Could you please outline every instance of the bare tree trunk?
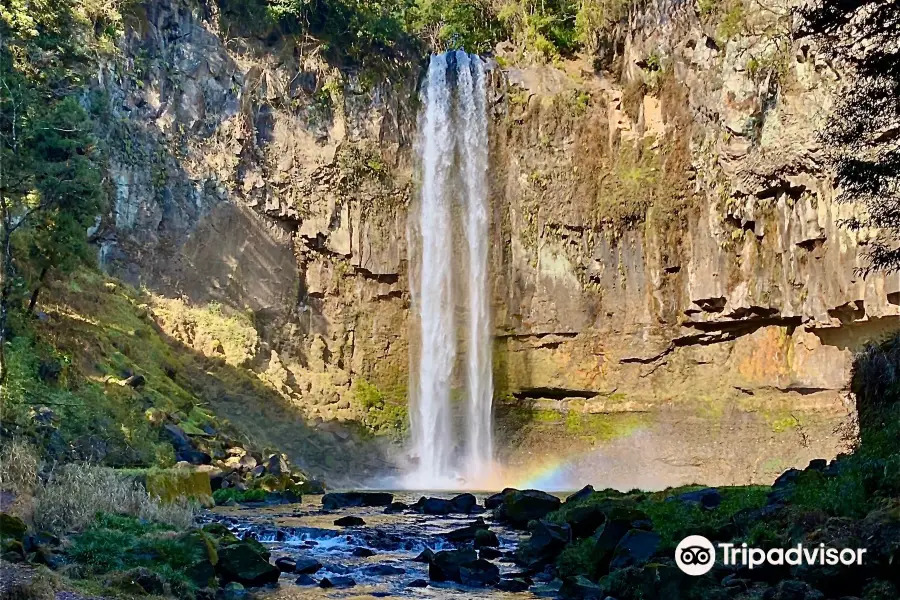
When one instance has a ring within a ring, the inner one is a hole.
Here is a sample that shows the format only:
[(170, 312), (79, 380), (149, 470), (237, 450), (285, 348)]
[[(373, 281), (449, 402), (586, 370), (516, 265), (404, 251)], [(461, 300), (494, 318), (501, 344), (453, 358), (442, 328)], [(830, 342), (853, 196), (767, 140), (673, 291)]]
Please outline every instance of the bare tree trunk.
[(48, 268), (44, 267), (41, 272), (39, 278), (38, 282), (36, 286), (31, 295), (28, 307), (28, 312), (29, 314), (33, 313), (38, 297), (43, 285), (46, 276), (48, 272)]

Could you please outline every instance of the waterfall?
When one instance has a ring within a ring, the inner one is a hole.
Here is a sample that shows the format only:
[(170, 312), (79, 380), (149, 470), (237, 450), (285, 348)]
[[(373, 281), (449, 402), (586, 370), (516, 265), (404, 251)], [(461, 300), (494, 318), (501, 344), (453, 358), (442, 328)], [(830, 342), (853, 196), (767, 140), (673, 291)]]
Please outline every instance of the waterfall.
[[(487, 184), (488, 142), (484, 64), (479, 57), (459, 51), (432, 56), (422, 93), (423, 109), (420, 121), (419, 155), (421, 166), (421, 190), (417, 210), (411, 217), (410, 253), (418, 260), (412, 276), (413, 305), (417, 318), (418, 350), (411, 353), (411, 416), (413, 452), (418, 458), (418, 467), (407, 482), (413, 487), (428, 488), (459, 487), (461, 481), (470, 485), (487, 475), (492, 459), (492, 371), (490, 318), (487, 275), (489, 222)], [(451, 402), (451, 391), (459, 378), (464, 377), (466, 396), (462, 445), (455, 444), (456, 414)], [(464, 368), (457, 367), (457, 311), (466, 314)], [(460, 228), (464, 238), (464, 249), (458, 251)]]

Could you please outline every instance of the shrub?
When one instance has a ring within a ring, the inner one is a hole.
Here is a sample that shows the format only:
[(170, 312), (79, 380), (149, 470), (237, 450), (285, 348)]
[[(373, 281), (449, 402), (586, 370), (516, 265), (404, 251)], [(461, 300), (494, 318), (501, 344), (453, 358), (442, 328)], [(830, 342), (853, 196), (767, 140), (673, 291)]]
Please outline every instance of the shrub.
[(118, 473), (111, 469), (84, 465), (66, 465), (55, 470), (37, 492), (34, 503), (34, 523), (38, 529), (53, 532), (61, 532), (84, 529), (100, 512), (125, 515), (180, 527), (188, 527), (194, 520), (194, 508), (188, 503), (165, 504), (150, 495), (142, 485), (132, 478)]

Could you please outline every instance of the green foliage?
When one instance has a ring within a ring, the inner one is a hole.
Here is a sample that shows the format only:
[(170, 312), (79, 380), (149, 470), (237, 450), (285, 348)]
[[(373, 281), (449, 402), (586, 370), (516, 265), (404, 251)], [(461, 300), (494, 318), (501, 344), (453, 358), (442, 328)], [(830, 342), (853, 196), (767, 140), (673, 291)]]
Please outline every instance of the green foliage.
[(354, 381), (353, 390), (355, 400), (365, 412), (363, 422), (369, 431), (378, 435), (386, 435), (397, 441), (404, 438), (408, 429), (408, 414), (404, 389), (393, 390), (393, 393), (384, 393), (380, 389), (363, 378), (358, 378)]
[(239, 490), (235, 488), (223, 488), (213, 492), (213, 498), (218, 506), (233, 500), (236, 502), (262, 502), (266, 500), (267, 492), (263, 489), (257, 489)]
[(191, 566), (208, 559), (208, 550), (201, 535), (193, 530), (179, 535), (156, 523), (141, 521), (128, 517), (118, 517), (100, 514), (94, 524), (83, 532), (71, 538), (71, 543), (67, 553), (70, 559), (79, 564), (81, 576), (97, 576), (138, 567), (144, 567), (160, 575), (180, 597), (192, 597), (197, 586), (184, 574)]
[(463, 49), (469, 52), (479, 53), (488, 52), (505, 34), (503, 26), (494, 13), (490, 4), (483, 0), (474, 1), (458, 0), (419, 0), (410, 12), (409, 19), (412, 31), (425, 39), (429, 46), (436, 50)]

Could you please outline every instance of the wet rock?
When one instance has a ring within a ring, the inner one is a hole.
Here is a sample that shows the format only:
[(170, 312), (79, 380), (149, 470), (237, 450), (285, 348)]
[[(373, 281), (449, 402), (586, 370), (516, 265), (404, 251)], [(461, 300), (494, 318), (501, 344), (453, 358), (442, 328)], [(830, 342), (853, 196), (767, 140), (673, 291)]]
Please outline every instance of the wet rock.
[(497, 548), (501, 545), (498, 538), (495, 533), (487, 529), (480, 529), (476, 531), (474, 539), (474, 548), (479, 549), (489, 547)]
[(216, 570), (226, 582), (235, 581), (247, 586), (258, 586), (276, 582), (280, 574), (279, 570), (268, 562), (267, 557), (256, 547), (247, 540), (229, 545), (219, 550)]
[(489, 510), (493, 510), (499, 508), (502, 504), (505, 497), (509, 494), (518, 490), (511, 488), (506, 488), (502, 491), (486, 498), (484, 502), (484, 507)]
[(413, 559), (412, 558), (413, 562), (426, 563), (431, 563), (434, 558), (434, 553), (431, 549), (426, 547), (418, 556)]
[(324, 588), (328, 588), (343, 589), (352, 587), (356, 585), (355, 580), (347, 576), (336, 576), (324, 578), (319, 582), (319, 587)]
[(381, 564), (369, 566), (363, 569), (363, 572), (368, 575), (375, 576), (388, 576), (406, 573), (406, 570), (402, 568), (387, 564)]
[(280, 557), (275, 560), (274, 564), (276, 568), (280, 571), (284, 573), (293, 573), (296, 568), (296, 562), (292, 559), (288, 557)]
[(327, 510), (334, 510), (342, 508), (355, 507), (371, 507), (386, 506), (390, 505), (393, 500), (393, 495), (389, 493), (379, 492), (347, 492), (345, 493), (328, 493), (322, 496), (322, 506)]
[(263, 476), (266, 472), (266, 467), (263, 465), (259, 465), (252, 469), (251, 474), (254, 478), (258, 478)]
[(583, 488), (567, 497), (565, 503), (575, 503), (585, 499), (591, 496), (595, 491), (594, 487), (591, 485), (587, 485), (583, 487)]
[(477, 501), (474, 495), (470, 493), (462, 493), (449, 500), (454, 512), (469, 514), (477, 505)]
[(310, 586), (317, 585), (318, 582), (313, 578), (309, 575), (303, 574), (296, 579), (294, 583), (300, 586)]
[(516, 556), (517, 562), (531, 570), (536, 570), (554, 562), (559, 553), (572, 541), (571, 529), (569, 525), (557, 525), (544, 520), (540, 520), (534, 523), (531, 529), (532, 534), (529, 540), (521, 544)]
[(591, 536), (606, 520), (606, 513), (603, 506), (596, 504), (589, 504), (587, 505), (577, 506), (568, 510), (566, 514), (566, 521), (569, 525), (572, 531), (572, 535), (574, 539), (582, 539)]
[(323, 482), (316, 480), (308, 480), (300, 483), (298, 491), (302, 494), (316, 495), (325, 494), (325, 486)]
[(690, 492), (667, 498), (666, 501), (679, 501), (683, 503), (698, 506), (705, 510), (712, 510), (716, 508), (721, 504), (722, 498), (718, 490), (714, 488), (707, 488)]
[(447, 581), (452, 581), (461, 583), (460, 574), (460, 566), (463, 564), (472, 563), (478, 559), (475, 550), (463, 550), (441, 551), (434, 554), (429, 564), (429, 579), (440, 582)]
[(513, 593), (518, 593), (527, 591), (530, 586), (527, 582), (521, 579), (502, 579), (497, 583), (496, 588), (501, 591)]
[(428, 581), (421, 579), (416, 579), (407, 584), (407, 587), (414, 588), (423, 588), (429, 586)]
[(460, 578), (459, 582), (466, 586), (475, 587), (479, 587), (496, 584), (500, 581), (499, 567), (488, 561), (483, 559), (477, 559), (474, 561), (461, 564), (459, 568)]
[(414, 504), (410, 508), (420, 513), (431, 515), (448, 515), (455, 511), (453, 505), (450, 500), (423, 496)]
[(384, 512), (389, 514), (401, 512), (410, 508), (406, 503), (400, 502), (392, 502), (385, 508)]
[(573, 578), (567, 579), (562, 585), (559, 590), (559, 594), (565, 598), (592, 599), (603, 600), (607, 595), (602, 587), (592, 582), (584, 576), (579, 575)]
[(344, 527), (357, 526), (364, 526), (365, 522), (362, 518), (355, 516), (344, 516), (334, 521), (334, 524), (340, 526)]
[(558, 509), (561, 504), (560, 498), (538, 490), (526, 490), (522, 491), (514, 491), (504, 496), (503, 501), (497, 511), (497, 518), (517, 527), (525, 527), (529, 521), (541, 519), (549, 513)]
[(504, 554), (498, 548), (488, 547), (482, 547), (479, 551), (479, 557), (488, 560), (494, 560), (499, 558)]
[(479, 531), (486, 530), (489, 528), (481, 519), (467, 526), (448, 532), (445, 536), (448, 540), (457, 543), (466, 543), (474, 541)]
[(530, 591), (533, 595), (540, 597), (558, 597), (564, 582), (558, 579), (554, 579), (547, 583), (536, 585), (531, 588)]
[(242, 600), (248, 597), (248, 593), (244, 587), (244, 586), (236, 582), (230, 582), (223, 587), (220, 592), (221, 596), (221, 600)]
[(368, 548), (362, 547), (358, 547), (353, 550), (352, 555), (358, 557), (364, 558), (373, 556), (377, 553)]
[(632, 529), (625, 534), (616, 547), (610, 565), (610, 570), (622, 569), (631, 566), (639, 566), (647, 563), (659, 548), (661, 537), (658, 533), (636, 529)]
[(294, 572), (301, 574), (305, 574), (310, 575), (320, 570), (323, 565), (317, 560), (313, 558), (303, 557), (295, 559), (295, 567)]

